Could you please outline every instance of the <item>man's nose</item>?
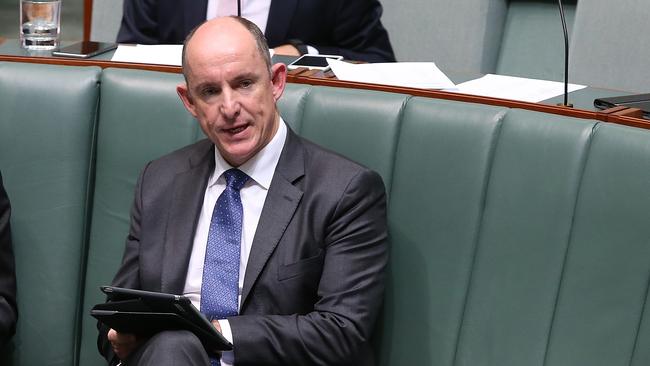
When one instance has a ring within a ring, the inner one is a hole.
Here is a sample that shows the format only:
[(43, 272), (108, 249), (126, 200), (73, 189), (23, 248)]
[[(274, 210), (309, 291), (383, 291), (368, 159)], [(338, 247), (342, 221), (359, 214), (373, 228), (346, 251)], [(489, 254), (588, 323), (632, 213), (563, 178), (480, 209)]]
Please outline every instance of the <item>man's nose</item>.
[(231, 119), (235, 118), (239, 115), (241, 108), (240, 102), (236, 96), (232, 91), (228, 90), (223, 92), (223, 101), (221, 107), (221, 112), (227, 119)]

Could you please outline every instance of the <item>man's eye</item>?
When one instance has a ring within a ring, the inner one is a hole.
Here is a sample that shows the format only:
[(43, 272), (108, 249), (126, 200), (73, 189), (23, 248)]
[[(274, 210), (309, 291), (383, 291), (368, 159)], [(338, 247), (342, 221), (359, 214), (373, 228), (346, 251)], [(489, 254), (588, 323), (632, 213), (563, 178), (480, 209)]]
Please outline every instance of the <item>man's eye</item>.
[(207, 87), (201, 90), (201, 94), (205, 96), (210, 96), (215, 95), (219, 93), (219, 90), (216, 88), (211, 87)]
[(244, 88), (248, 88), (252, 85), (252, 81), (250, 80), (244, 80), (240, 82), (240, 87)]

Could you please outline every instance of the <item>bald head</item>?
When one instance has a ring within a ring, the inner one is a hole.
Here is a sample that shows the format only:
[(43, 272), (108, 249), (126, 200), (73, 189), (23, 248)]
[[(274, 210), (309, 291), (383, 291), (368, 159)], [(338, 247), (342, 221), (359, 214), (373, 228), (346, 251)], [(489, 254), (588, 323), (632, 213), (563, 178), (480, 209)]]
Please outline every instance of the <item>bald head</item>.
[(198, 49), (209, 52), (210, 50), (223, 51), (234, 46), (255, 46), (258, 55), (262, 58), (270, 73), (271, 67), (271, 60), (267, 42), (261, 30), (252, 22), (244, 18), (232, 16), (213, 19), (205, 22), (198, 26), (189, 33), (184, 42), (182, 53), (182, 70), (186, 83), (189, 83), (189, 78), (191, 63), (193, 59), (193, 49)]

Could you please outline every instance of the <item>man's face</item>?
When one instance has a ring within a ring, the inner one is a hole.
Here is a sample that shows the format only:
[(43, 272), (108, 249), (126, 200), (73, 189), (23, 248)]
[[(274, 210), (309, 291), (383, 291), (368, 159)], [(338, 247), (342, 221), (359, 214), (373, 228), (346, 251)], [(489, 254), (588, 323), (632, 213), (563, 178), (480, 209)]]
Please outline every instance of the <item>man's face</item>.
[(233, 166), (239, 166), (251, 158), (271, 140), (278, 128), (279, 118), (276, 108), (276, 102), (281, 95), (285, 85), (286, 67), (281, 64), (276, 64), (269, 70), (258, 50), (253, 36), (240, 24), (233, 19), (225, 18), (209, 22), (197, 30), (186, 50), (188, 85), (179, 85), (177, 90), (187, 109), (199, 122), (204, 132), (215, 144), (220, 153), (227, 162)]

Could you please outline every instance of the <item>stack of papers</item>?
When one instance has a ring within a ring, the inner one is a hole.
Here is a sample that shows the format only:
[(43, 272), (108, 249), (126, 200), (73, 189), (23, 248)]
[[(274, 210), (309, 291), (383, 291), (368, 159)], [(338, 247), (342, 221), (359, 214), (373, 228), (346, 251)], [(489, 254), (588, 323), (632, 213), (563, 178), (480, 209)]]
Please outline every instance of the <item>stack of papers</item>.
[[(327, 59), (330, 67), (339, 80), (426, 89), (440, 89), (467, 94), (537, 103), (564, 94), (564, 84), (559, 82), (491, 74), (456, 85), (432, 62), (407, 62), (354, 64), (332, 59)], [(112, 61), (182, 66), (182, 45), (119, 45), (113, 56)], [(569, 84), (567, 91), (571, 92), (585, 88), (585, 85)]]
[[(182, 45), (144, 45), (140, 44), (136, 45), (124, 44), (118, 46), (111, 60), (118, 62), (126, 62), (150, 64), (156, 64), (178, 66), (182, 66)], [(274, 53), (272, 49), (270, 51), (271, 58)]]
[(448, 89), (456, 87), (452, 81), (432, 62), (410, 62), (388, 63), (353, 64), (345, 62), (331, 59), (327, 59), (329, 64), (336, 77), (341, 80), (397, 86), (430, 89)]
[[(525, 78), (492, 74), (488, 74), (483, 77), (465, 82), (457, 85), (455, 90), (449, 90), (461, 93), (491, 97), (536, 103), (564, 94), (564, 83), (551, 81)], [(583, 85), (569, 84), (568, 91), (571, 92), (585, 88)]]
[(127, 62), (168, 65), (181, 66), (182, 62), (182, 45), (119, 45), (111, 60), (119, 62)]

